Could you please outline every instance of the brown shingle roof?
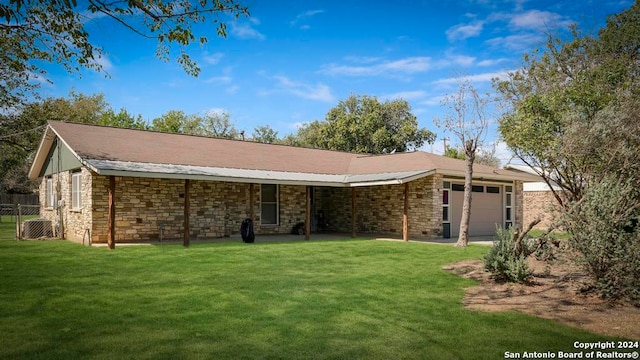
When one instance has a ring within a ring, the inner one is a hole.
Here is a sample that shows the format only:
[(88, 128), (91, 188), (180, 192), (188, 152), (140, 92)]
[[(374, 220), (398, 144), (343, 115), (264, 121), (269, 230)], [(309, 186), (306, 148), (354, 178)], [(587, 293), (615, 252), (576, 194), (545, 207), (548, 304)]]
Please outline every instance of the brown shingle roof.
[(110, 160), (149, 163), (190, 165), (194, 166), (217, 167), (311, 173), (336, 174), (346, 173), (351, 159), (358, 155), (349, 153), (267, 144), (245, 141), (222, 139), (188, 135), (136, 130), (51, 121), (49, 124), (71, 149), (81, 158), (88, 159)]
[[(105, 170), (118, 168), (123, 171), (144, 164), (173, 165), (160, 167), (163, 172), (182, 167), (183, 174), (208, 168), (244, 169), (238, 173), (246, 174), (246, 170), (255, 170), (254, 178), (261, 176), (265, 171), (285, 173), (310, 174), (326, 174), (350, 176), (397, 173), (401, 182), (404, 175), (408, 179), (418, 173), (424, 174), (435, 172), (456, 176), (464, 176), (466, 162), (420, 151), (382, 155), (357, 154), (344, 152), (324, 150), (186, 135), (116, 128), (92, 125), (51, 121), (48, 125), (80, 159), (88, 164), (101, 164)], [(490, 179), (518, 179), (525, 180), (526, 175), (476, 164), (474, 168), (474, 177)], [(43, 157), (48, 153), (48, 149), (43, 149), (44, 138), (30, 173), (30, 177), (37, 177), (40, 169), (35, 169), (43, 163)], [(368, 176), (364, 178), (374, 181), (375, 177)], [(124, 162), (133, 165), (123, 167)], [(380, 176), (381, 180), (390, 176)], [(229, 173), (219, 171), (215, 174)]]

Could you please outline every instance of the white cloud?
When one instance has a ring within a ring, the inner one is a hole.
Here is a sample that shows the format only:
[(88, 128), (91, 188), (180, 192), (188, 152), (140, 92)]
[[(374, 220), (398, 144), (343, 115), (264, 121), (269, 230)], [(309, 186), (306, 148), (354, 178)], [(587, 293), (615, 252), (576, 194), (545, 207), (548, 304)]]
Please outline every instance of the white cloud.
[[(293, 26), (302, 21), (318, 14), (324, 13), (326, 11), (322, 10), (309, 10), (304, 12), (297, 15), (294, 19), (294, 20), (290, 21), (290, 25)], [(311, 27), (308, 25), (303, 25), (299, 27), (302, 29), (307, 29)]]
[(496, 65), (509, 60), (506, 58), (500, 58), (496, 59), (491, 59), (483, 60), (478, 62), (477, 65), (483, 67), (487, 67)]
[(406, 91), (389, 94), (381, 96), (382, 99), (387, 99), (391, 100), (395, 99), (414, 100), (423, 98), (427, 96), (427, 93), (423, 90), (416, 90), (414, 91)]
[(469, 81), (473, 83), (487, 82), (491, 82), (494, 78), (503, 79), (507, 78), (508, 74), (517, 70), (506, 70), (508, 71), (503, 71), (484, 73), (472, 75), (467, 75), (459, 77), (455, 77), (442, 79), (436, 81), (433, 83), (439, 85), (452, 84), (456, 84), (462, 81)]
[(521, 51), (530, 49), (535, 46), (540, 44), (544, 41), (544, 37), (541, 32), (537, 34), (521, 34), (511, 35), (504, 37), (500, 37), (489, 39), (485, 43), (496, 48), (500, 47), (515, 51)]
[(432, 68), (431, 58), (427, 57), (409, 57), (403, 59), (392, 61), (388, 61), (376, 63), (367, 66), (363, 65), (356, 66), (331, 64), (323, 66), (321, 72), (330, 75), (359, 76), (373, 76), (389, 74), (409, 74), (425, 72)]
[(510, 26), (516, 29), (523, 29), (544, 30), (553, 29), (558, 27), (565, 28), (572, 24), (571, 20), (556, 13), (546, 11), (534, 10), (530, 10), (525, 12), (514, 14), (509, 23)]
[(429, 106), (440, 106), (445, 97), (444, 95), (441, 95), (437, 96), (431, 97), (420, 103), (421, 104)]
[(102, 67), (102, 70), (107, 72), (112, 69), (113, 69), (113, 65), (106, 55), (102, 55), (102, 56), (99, 55), (95, 57), (93, 61), (98, 64)]
[(230, 95), (236, 94), (239, 89), (239, 86), (237, 85), (233, 85), (229, 87), (224, 91), (228, 94), (232, 94)]
[(210, 54), (206, 52), (203, 56), (203, 60), (207, 63), (213, 65), (218, 64), (225, 55), (224, 53), (218, 52), (211, 54)]
[(446, 32), (447, 39), (450, 41), (463, 40), (472, 37), (476, 37), (482, 32), (484, 25), (484, 21), (476, 21), (466, 24), (462, 24), (456, 25), (448, 29)]
[[(238, 38), (243, 39), (252, 39), (263, 40), (267, 37), (261, 33), (257, 30), (253, 28), (251, 24), (245, 23), (232, 22), (230, 28), (230, 34)], [(255, 18), (250, 18), (250, 22), (255, 25), (259, 25), (259, 20)]]
[(204, 79), (204, 83), (211, 84), (215, 85), (228, 84), (232, 82), (232, 77), (228, 76), (224, 75), (226, 76), (217, 76), (211, 77), (205, 80)]
[(451, 55), (447, 57), (448, 59), (456, 64), (464, 67), (468, 67), (474, 64), (476, 58), (474, 57), (462, 55)]
[(273, 79), (277, 81), (277, 91), (288, 93), (304, 99), (326, 102), (335, 102), (335, 98), (328, 86), (321, 83), (314, 85), (316, 86), (294, 81), (284, 76), (274, 76)]

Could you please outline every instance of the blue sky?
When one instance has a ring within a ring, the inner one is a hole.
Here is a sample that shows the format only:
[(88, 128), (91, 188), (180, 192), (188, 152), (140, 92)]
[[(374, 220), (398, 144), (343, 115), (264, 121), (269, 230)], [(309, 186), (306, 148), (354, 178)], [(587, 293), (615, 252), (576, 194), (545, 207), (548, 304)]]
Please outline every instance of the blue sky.
[[(48, 77), (54, 84), (43, 86), (42, 94), (46, 96), (67, 96), (70, 90), (87, 94), (102, 92), (115, 111), (122, 108), (149, 121), (170, 110), (182, 110), (189, 114), (223, 110), (228, 112), (236, 127), (250, 134), (256, 126), (268, 124), (282, 136), (296, 131), (297, 126), (305, 122), (323, 118), (329, 110), (351, 94), (376, 96), (382, 100), (401, 98), (409, 101), (420, 125), (438, 133), (438, 142), (424, 147), (425, 151), (442, 152), (442, 138), (449, 135), (434, 125), (433, 119), (445, 111), (440, 102), (443, 96), (456, 90), (456, 76), (467, 74), (477, 89), (490, 90), (490, 79), (520, 67), (523, 53), (543, 44), (547, 32), (555, 33), (575, 22), (586, 32), (594, 33), (605, 24), (607, 14), (616, 14), (632, 5), (632, 0), (607, 1), (459, 0), (448, 1), (416, 0), (380, 1), (283, 1), (240, 0), (250, 9), (251, 17), (228, 21), (227, 39), (217, 38), (213, 28), (203, 31), (210, 39), (205, 46), (194, 45), (188, 49), (190, 56), (199, 63), (202, 73), (196, 78), (186, 74), (176, 62), (165, 63), (155, 57), (156, 43), (139, 37), (107, 18), (95, 18), (87, 24), (93, 41), (104, 48), (106, 55), (101, 61), (109, 77), (88, 70), (78, 74), (67, 74), (61, 67), (48, 66)], [(490, 127), (486, 141), (489, 145), (497, 139), (495, 124)], [(505, 161), (510, 157), (502, 145), (498, 145), (498, 156)]]

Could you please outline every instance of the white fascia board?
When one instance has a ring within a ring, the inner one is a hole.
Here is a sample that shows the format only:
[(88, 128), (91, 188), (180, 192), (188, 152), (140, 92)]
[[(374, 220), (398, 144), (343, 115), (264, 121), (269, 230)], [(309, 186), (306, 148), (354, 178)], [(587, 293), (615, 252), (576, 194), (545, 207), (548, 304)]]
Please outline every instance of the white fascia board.
[[(512, 182), (515, 180), (519, 180), (525, 182), (532, 182), (531, 175), (519, 176), (516, 174), (512, 175), (480, 173), (474, 172), (473, 176), (473, 180), (482, 181), (503, 181)], [(439, 170), (437, 170), (436, 173), (441, 174), (446, 177), (449, 176), (460, 177), (464, 178), (466, 174), (465, 171)]]
[(436, 170), (426, 170), (422, 171), (413, 171), (396, 173), (392, 173), (384, 174), (386, 173), (372, 174), (368, 176), (377, 176), (384, 179), (379, 179), (368, 181), (355, 181), (359, 175), (353, 175), (349, 177), (349, 186), (352, 187), (377, 186), (382, 185), (395, 185), (407, 183), (436, 173)]
[(180, 165), (139, 163), (105, 160), (87, 160), (87, 162), (98, 174), (108, 176), (123, 176), (153, 178), (182, 179), (252, 183), (299, 185), (340, 187), (348, 187), (344, 175), (322, 174), (311, 174), (275, 171), (222, 168)]
[(320, 174), (259, 170), (209, 167), (181, 165), (138, 163), (108, 160), (88, 160), (84, 162), (98, 174), (108, 176), (125, 176), (151, 178), (185, 179), (250, 183), (320, 186), (333, 187), (355, 187), (385, 185), (401, 184), (433, 174), (435, 170), (350, 175), (332, 174)]

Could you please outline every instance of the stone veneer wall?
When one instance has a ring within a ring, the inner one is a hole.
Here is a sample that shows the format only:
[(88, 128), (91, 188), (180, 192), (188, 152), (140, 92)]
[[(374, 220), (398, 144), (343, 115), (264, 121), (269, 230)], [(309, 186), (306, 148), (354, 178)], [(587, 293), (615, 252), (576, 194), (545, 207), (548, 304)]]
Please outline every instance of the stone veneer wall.
[[(160, 225), (164, 226), (163, 239), (182, 239), (184, 215), (184, 180), (116, 177), (116, 242), (155, 240), (160, 239)], [(250, 216), (249, 193), (250, 184), (206, 181), (190, 181), (190, 238), (213, 238), (238, 234), (242, 220)], [(95, 243), (105, 243), (107, 239), (108, 177), (94, 174), (82, 167), (82, 211), (71, 210), (71, 171), (52, 175), (55, 190), (59, 181), (59, 199), (65, 200), (65, 206), (60, 209), (63, 214), (65, 238), (79, 242), (88, 242), (88, 235)], [(361, 233), (386, 233), (398, 236), (402, 234), (403, 193), (405, 185), (384, 185), (356, 188), (356, 201), (357, 231)], [(429, 238), (442, 236), (442, 208), (441, 204), (442, 176), (438, 174), (409, 182), (409, 237), (414, 238)], [(292, 227), (305, 219), (306, 193), (305, 186), (279, 185), (280, 210), (280, 224), (276, 226), (260, 226), (260, 184), (254, 184), (254, 225), (256, 234), (268, 234), (289, 233)], [(315, 187), (315, 215), (322, 211), (328, 226), (317, 225), (319, 230), (351, 232), (351, 189), (341, 188)], [(545, 200), (539, 194), (535, 194), (537, 201), (531, 201), (535, 197), (530, 192), (524, 193), (522, 181), (515, 181), (514, 186), (516, 202), (515, 225), (521, 227), (528, 224), (533, 214), (546, 214), (545, 220), (538, 227), (545, 227), (553, 217), (544, 203), (553, 204), (553, 199)], [(41, 216), (50, 219), (56, 229), (59, 224), (59, 209), (45, 208), (46, 178), (42, 179), (40, 190)]]
[(523, 182), (521, 181), (514, 181), (515, 211), (515, 222), (514, 227), (518, 229), (522, 229), (524, 225), (523, 224), (523, 217), (524, 213), (523, 211), (524, 207)]
[[(53, 225), (55, 236), (62, 237), (77, 242), (84, 242), (88, 244), (90, 235), (92, 215), (91, 209), (92, 199), (92, 179), (91, 172), (84, 167), (78, 170), (82, 172), (81, 199), (81, 209), (72, 209), (71, 186), (71, 171), (67, 171), (52, 175), (54, 192), (58, 201), (63, 200), (64, 206), (57, 208), (46, 208), (46, 181), (47, 177), (43, 177), (41, 181), (39, 194), (40, 198), (40, 216), (49, 219)], [(64, 234), (60, 234), (56, 232), (60, 225), (60, 212), (62, 212), (62, 218)]]
[[(404, 184), (400, 185), (386, 185), (356, 188), (356, 228), (359, 233), (371, 233), (390, 234), (398, 236), (402, 236), (402, 220), (404, 205)], [(410, 182), (408, 191), (409, 201), (409, 237), (414, 238), (427, 238), (442, 236), (442, 199), (442, 175), (435, 175)], [(322, 210), (328, 224), (327, 231), (351, 232), (351, 189), (345, 188), (318, 188), (319, 199), (316, 206), (316, 210)]]
[[(160, 227), (163, 226), (162, 239), (181, 239), (184, 231), (184, 209), (185, 181), (176, 179), (161, 179), (122, 177), (116, 177), (116, 242), (155, 240), (160, 239)], [(221, 237), (239, 234), (242, 220), (250, 216), (250, 184), (191, 180), (190, 185), (190, 235), (192, 239)], [(256, 234), (270, 234), (289, 233), (294, 224), (305, 219), (306, 186), (279, 185), (280, 210), (280, 224), (273, 226), (260, 224), (260, 184), (254, 184), (254, 230)], [(92, 238), (94, 242), (105, 243), (107, 240), (108, 185), (109, 181), (107, 176), (94, 175), (93, 189), (94, 197)]]
[(537, 218), (543, 220), (534, 228), (546, 229), (552, 226), (552, 222), (558, 217), (557, 203), (551, 191), (528, 191), (524, 193), (524, 226), (526, 226)]

